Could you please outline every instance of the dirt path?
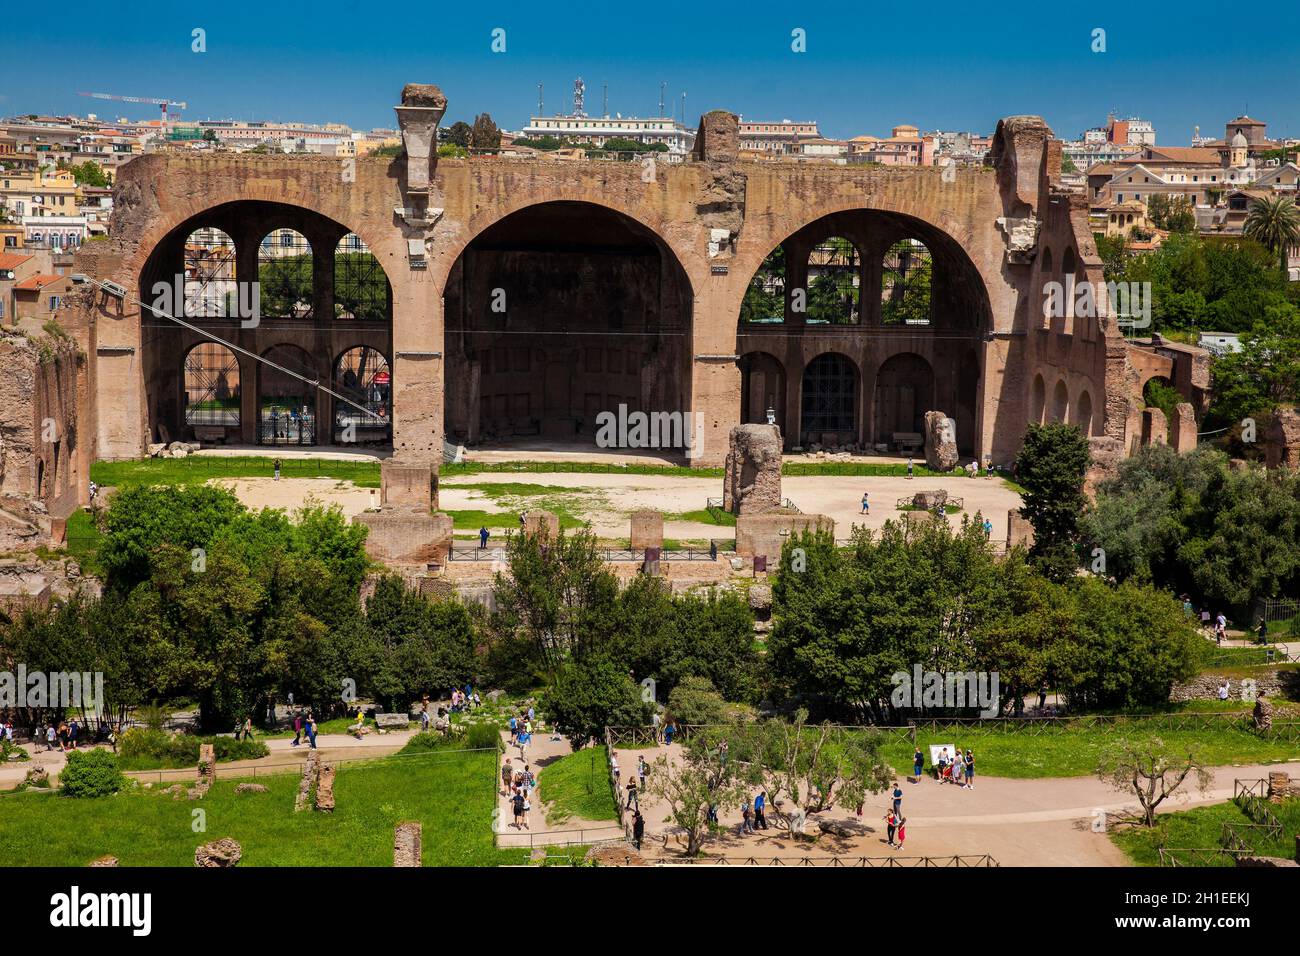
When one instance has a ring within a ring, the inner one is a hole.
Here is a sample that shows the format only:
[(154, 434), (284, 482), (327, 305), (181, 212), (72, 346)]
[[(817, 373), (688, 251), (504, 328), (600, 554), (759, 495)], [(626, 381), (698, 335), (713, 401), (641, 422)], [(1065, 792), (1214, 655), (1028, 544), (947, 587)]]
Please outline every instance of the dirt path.
[[(851, 809), (834, 808), (816, 819), (861, 824), (868, 831), (853, 837), (819, 836), (815, 843), (795, 839), (772, 823), (775, 814), (768, 812), (769, 830), (741, 836), (741, 808), (721, 808), (719, 816), (729, 832), (706, 846), (708, 854), (742, 857), (910, 855), (914, 856), (991, 855), (1003, 866), (1125, 866), (1129, 861), (1103, 832), (1093, 832), (1093, 823), (1102, 813), (1111, 818), (1137, 809), (1136, 802), (1093, 777), (1050, 778), (1025, 780), (977, 776), (973, 790), (939, 783), (927, 777), (914, 784), (902, 777), (902, 814), (908, 822), (905, 848), (894, 852), (886, 843), (884, 816), (890, 806), (890, 791), (867, 799), (861, 818)], [(1300, 774), (1300, 761), (1287, 764), (1255, 765), (1213, 768), (1210, 789), (1185, 800), (1170, 799), (1161, 809), (1170, 812), (1232, 799), (1234, 778), (1265, 778), (1270, 770), (1286, 770), (1293, 775)], [(683, 845), (668, 818), (667, 804), (648, 796), (640, 801), (647, 828), (643, 852), (658, 859), (679, 855)], [(681, 747), (615, 749), (625, 775), (635, 770), (638, 755), (644, 755), (648, 763), (665, 754), (677, 760)], [(809, 821), (808, 832), (817, 833), (816, 823)]]

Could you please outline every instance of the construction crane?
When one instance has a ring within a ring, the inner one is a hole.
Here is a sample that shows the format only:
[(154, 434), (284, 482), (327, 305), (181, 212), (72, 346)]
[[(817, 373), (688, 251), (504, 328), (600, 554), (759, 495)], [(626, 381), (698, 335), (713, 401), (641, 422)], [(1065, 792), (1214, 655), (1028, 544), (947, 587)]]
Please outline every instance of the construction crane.
[(154, 104), (161, 107), (161, 116), (164, 126), (168, 120), (168, 107), (176, 107), (179, 113), (188, 107), (186, 103), (163, 98), (154, 98), (127, 96), (95, 92), (79, 92), (78, 95), (99, 99), (125, 102)]

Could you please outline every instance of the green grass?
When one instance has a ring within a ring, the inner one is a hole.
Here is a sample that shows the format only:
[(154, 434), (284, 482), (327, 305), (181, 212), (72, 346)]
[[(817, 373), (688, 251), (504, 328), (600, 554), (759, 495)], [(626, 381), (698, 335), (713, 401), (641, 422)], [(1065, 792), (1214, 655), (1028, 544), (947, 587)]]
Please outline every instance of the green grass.
[[(166, 484), (177, 485), (200, 484), (214, 478), (273, 477), (275, 456), (222, 456), (192, 455), (181, 459), (166, 458), (117, 461), (97, 461), (91, 465), (91, 479), (102, 486), (157, 485)], [(378, 488), (380, 484), (380, 465), (378, 461), (356, 461), (352, 460), (281, 458), (281, 476), (291, 478), (326, 478), (350, 481), (357, 486)]]
[(715, 507), (694, 510), (678, 513), (667, 513), (663, 516), (665, 521), (682, 521), (729, 527), (735, 527), (736, 523), (735, 515)]
[(96, 574), (101, 572), (97, 554), (103, 542), (103, 536), (96, 525), (93, 516), (89, 511), (78, 509), (69, 516), (67, 521), (65, 550), (68, 556), (75, 559), (84, 572)]
[[(896, 510), (907, 512), (928, 512), (930, 509), (915, 505), (906, 505)], [(960, 506), (946, 503), (943, 507), (944, 513), (949, 515), (959, 513), (963, 510)]]
[[(1215, 849), (1220, 848), (1224, 823), (1249, 825), (1253, 822), (1233, 801), (1160, 815), (1154, 828), (1125, 826), (1110, 833), (1111, 841), (1122, 850), (1136, 866), (1160, 866), (1158, 847), (1163, 846), (1170, 848)], [(1300, 800), (1291, 799), (1269, 806), (1285, 828), (1281, 839), (1270, 839), (1257, 830), (1242, 836), (1260, 855), (1294, 858), (1295, 838), (1300, 829)], [(1236, 864), (1231, 856), (1224, 854), (1216, 858), (1221, 866), (1230, 867)]]
[[(1108, 745), (1125, 736), (1138, 740), (1159, 737), (1172, 746), (1195, 748), (1209, 766), (1296, 760), (1300, 752), (1300, 743), (1276, 738), (1263, 738), (1247, 729), (1248, 717), (1238, 721), (1225, 718), (1208, 727), (1174, 728), (1175, 719), (1135, 718), (1116, 725), (1071, 725), (1034, 735), (1029, 731), (1009, 732), (986, 725), (940, 727), (934, 731), (924, 727), (917, 729), (917, 740), (929, 765), (929, 744), (950, 744), (975, 751), (977, 774), (1021, 779), (1092, 775)], [(882, 745), (882, 753), (898, 773), (910, 773), (913, 745), (902, 737), (889, 739)]]
[(721, 478), (724, 472), (723, 468), (694, 468), (683, 466), (636, 464), (623, 465), (599, 462), (539, 462), (521, 461), (490, 463), (475, 462), (445, 463), (440, 467), (440, 476), (445, 477), (494, 473), (513, 473), (536, 474), (556, 473), (662, 475), (680, 477)]
[[(424, 866), (526, 864), (528, 850), (496, 850), (492, 838), (496, 760), (492, 751), (392, 758), (339, 767), (335, 784), (336, 810), (331, 814), (292, 811), (300, 775), (287, 773), (256, 777), (270, 792), (235, 796), (236, 778), (219, 777), (202, 802), (176, 801), (154, 789), (135, 788), (112, 797), (82, 800), (52, 794), (26, 793), (0, 797), (0, 866), (80, 866), (105, 853), (118, 857), (122, 865), (192, 867), (194, 850), (200, 843), (231, 836), (244, 848), (241, 866), (391, 866), (394, 825), (405, 820), (421, 820)], [(193, 809), (205, 811), (206, 833), (191, 832)]]
[(547, 823), (562, 824), (573, 818), (591, 821), (612, 821), (618, 819), (610, 792), (607, 748), (602, 745), (582, 749), (561, 758), (542, 769), (538, 776), (539, 794), (545, 806)]

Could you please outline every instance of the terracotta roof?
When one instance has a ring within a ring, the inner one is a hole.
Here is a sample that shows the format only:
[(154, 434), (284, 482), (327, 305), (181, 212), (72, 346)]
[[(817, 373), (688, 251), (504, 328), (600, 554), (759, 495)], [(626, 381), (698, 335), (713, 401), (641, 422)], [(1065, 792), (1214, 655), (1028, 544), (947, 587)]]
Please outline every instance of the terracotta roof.
[(25, 262), (33, 258), (33, 256), (16, 253), (0, 253), (0, 268), (5, 269), (13, 269)]
[(1202, 163), (1216, 165), (1221, 164), (1221, 158), (1217, 150), (1198, 147), (1149, 147), (1149, 153), (1153, 158), (1162, 157), (1175, 162)]
[(25, 279), (18, 283), (13, 287), (17, 290), (38, 290), (48, 285), (59, 281), (65, 278), (64, 276), (49, 274), (36, 274)]

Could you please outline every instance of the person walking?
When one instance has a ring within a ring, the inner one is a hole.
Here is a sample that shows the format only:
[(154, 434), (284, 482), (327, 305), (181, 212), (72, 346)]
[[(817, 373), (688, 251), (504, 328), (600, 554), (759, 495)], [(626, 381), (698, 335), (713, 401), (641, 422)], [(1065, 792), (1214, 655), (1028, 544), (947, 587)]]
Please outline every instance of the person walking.
[(909, 456), (907, 463), (907, 472), (906, 476), (907, 480), (913, 480), (914, 462), (913, 458)]
[(70, 745), (70, 749), (76, 750), (78, 741), (79, 731), (79, 724), (75, 716), (69, 724), (68, 734)]
[(896, 835), (897, 844), (896, 848), (901, 850), (903, 848), (905, 840), (905, 831), (906, 819), (899, 816)]
[(306, 730), (310, 745), (310, 749), (314, 750), (317, 749), (317, 724), (313, 714), (309, 712), (306, 722)]
[(652, 727), (656, 745), (662, 744), (662, 719), (659, 713), (655, 712), (652, 716)]
[(892, 796), (893, 798), (893, 812), (897, 815), (901, 815), (901, 804), (903, 797), (903, 791), (896, 780)]
[(637, 782), (635, 777), (631, 778), (626, 786), (627, 792), (627, 802), (624, 810), (631, 810), (639, 806)]
[(765, 816), (766, 800), (766, 795), (765, 790), (759, 793), (755, 798), (754, 803), (754, 826), (755, 830), (761, 829), (766, 831), (768, 827)]
[(895, 813), (891, 808), (886, 814), (884, 818), (887, 828), (887, 844), (892, 848), (896, 848), (895, 837), (897, 818)]
[(509, 797), (511, 785), (513, 778), (513, 769), (511, 763), (511, 758), (506, 757), (500, 773), (503, 787), (502, 794)]
[(963, 765), (965, 780), (965, 787), (972, 790), (975, 771), (975, 763), (972, 750), (969, 747), (965, 752), (963, 761)]
[(633, 824), (633, 841), (635, 848), (639, 851), (641, 847), (644, 836), (645, 823), (643, 817), (638, 810), (634, 813)]
[(742, 808), (742, 816), (741, 835), (754, 833), (754, 829), (752, 824), (753, 812), (750, 802), (746, 800)]
[(47, 752), (54, 749), (57, 738), (57, 730), (52, 722), (46, 729)]
[(913, 782), (918, 784), (922, 775), (924, 767), (924, 758), (922, 752), (918, 745), (915, 749), (913, 757)]
[(648, 771), (648, 766), (643, 755), (638, 755), (637, 775), (639, 779), (641, 789), (644, 790), (646, 786), (646, 778)]
[(251, 716), (246, 716), (243, 726), (243, 738), (245, 741), (249, 741), (253, 739), (253, 728), (251, 720)]
[(273, 468), (274, 472), (274, 480), (276, 481), (280, 480), (281, 474), (281, 462), (278, 458), (274, 460)]
[(867, 492), (864, 492), (861, 500), (861, 514), (869, 514), (869, 496)]
[(516, 789), (512, 798), (512, 806), (514, 821), (513, 825), (517, 829), (522, 829), (523, 827), (525, 800), (521, 789)]

